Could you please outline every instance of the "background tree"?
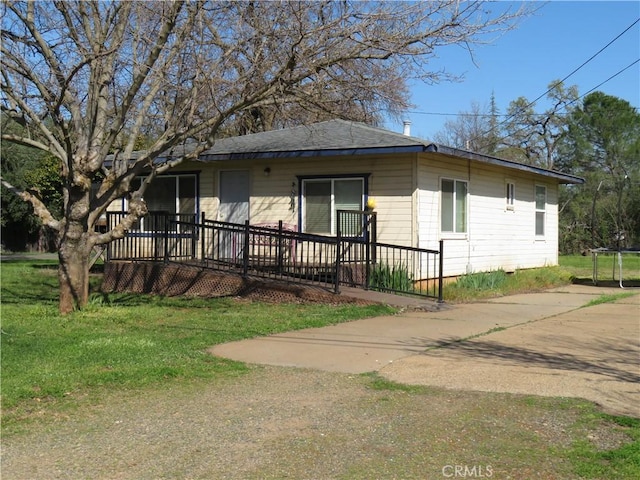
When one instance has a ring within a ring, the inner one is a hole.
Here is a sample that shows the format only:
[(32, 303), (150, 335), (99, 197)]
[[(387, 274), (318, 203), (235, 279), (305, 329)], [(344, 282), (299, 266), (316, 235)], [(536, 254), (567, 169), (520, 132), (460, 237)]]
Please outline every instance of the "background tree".
[(488, 123), (488, 130), (486, 134), (487, 138), (486, 143), (485, 154), (494, 156), (498, 154), (500, 149), (501, 135), (501, 130), (499, 120), (499, 110), (496, 103), (495, 93), (493, 91), (490, 98), (490, 100)]
[(472, 102), (470, 110), (458, 113), (458, 116), (454, 119), (447, 120), (444, 124), (443, 129), (439, 131), (434, 135), (433, 140), (438, 143), (449, 146), (481, 153), (490, 154), (489, 151), (493, 148), (491, 135), (492, 131), (491, 116), (490, 112), (485, 108), (481, 107), (478, 102)]
[(562, 225), (579, 225), (583, 227), (581, 234), (576, 234), (566, 248), (573, 251), (586, 248), (599, 247), (625, 248), (640, 245), (640, 211), (639, 207), (640, 187), (640, 113), (625, 100), (599, 92), (594, 92), (584, 98), (581, 105), (573, 111), (569, 119), (568, 132), (563, 142), (561, 160), (557, 165), (561, 169), (586, 178), (586, 184), (580, 192), (569, 190), (564, 193), (564, 201), (575, 204), (561, 216)]
[[(393, 99), (379, 84), (416, 77), (433, 82), (445, 78), (443, 73), (430, 71), (427, 63), (439, 46), (454, 44), (468, 46), (486, 39), (486, 33), (513, 27), (513, 22), (524, 13), (503, 9), (496, 16), (485, 10), (485, 2), (448, 0), (425, 2), (221, 2), (217, 1), (107, 2), (78, 0), (59, 2), (3, 1), (2, 30), (2, 111), (27, 129), (28, 134), (2, 133), (3, 142), (14, 142), (50, 153), (58, 160), (63, 187), (64, 214), (57, 218), (34, 192), (19, 190), (4, 179), (2, 184), (32, 204), (35, 214), (49, 227), (58, 232), (59, 250), (60, 309), (63, 314), (86, 303), (88, 296), (88, 260), (93, 247), (123, 237), (136, 220), (148, 212), (142, 196), (152, 180), (179, 163), (195, 158), (238, 120), (247, 117), (247, 131), (268, 127), (281, 112), (294, 116), (301, 111), (352, 116), (353, 111), (375, 116), (375, 107)], [(109, 204), (129, 192), (129, 211), (120, 224), (105, 233), (94, 232), (94, 226)], [(134, 158), (132, 153), (140, 136), (151, 139), (149, 147)], [(147, 177), (138, 184), (133, 180), (144, 172)], [(92, 194), (93, 182), (99, 182), (99, 188)], [(355, 88), (355, 82), (363, 82), (361, 91)]]
[(507, 110), (506, 119), (501, 120), (493, 92), (491, 96), (489, 107), (481, 108), (477, 102), (472, 102), (470, 111), (461, 113), (457, 118), (446, 122), (443, 130), (434, 136), (439, 142), (459, 148), (466, 148), (479, 153), (496, 156), (546, 168), (553, 169), (557, 156), (558, 147), (567, 131), (566, 115), (578, 98), (578, 92), (575, 86), (567, 88), (560, 82), (555, 81), (550, 84), (546, 97), (552, 104), (547, 110), (537, 114), (535, 104), (524, 97), (511, 101)]
[[(1, 159), (0, 164), (0, 170), (3, 177), (8, 179), (12, 184), (25, 188), (29, 188), (41, 197), (49, 210), (60, 216), (62, 212), (62, 188), (58, 163), (54, 157), (36, 149), (16, 144), (3, 144), (0, 150)], [(3, 249), (22, 251), (23, 249), (51, 250), (55, 243), (50, 231), (44, 227), (38, 218), (33, 215), (33, 210), (30, 204), (26, 203), (3, 186), (0, 195), (1, 206), (0, 211), (0, 220), (2, 244)], [(2, 114), (0, 128), (4, 132), (20, 132), (24, 129)]]
[(433, 140), (438, 143), (453, 147), (493, 156), (501, 154), (502, 137), (499, 119), (500, 116), (493, 91), (488, 106), (483, 107), (476, 101), (472, 102), (469, 111), (460, 112), (455, 119), (447, 120), (442, 129), (434, 135)]
[(558, 154), (558, 148), (562, 140), (567, 133), (567, 123), (565, 118), (571, 107), (578, 99), (578, 91), (576, 86), (566, 87), (559, 81), (554, 81), (549, 84), (546, 97), (551, 106), (541, 113), (536, 113), (535, 102), (531, 102), (524, 97), (520, 97), (510, 103), (507, 112), (507, 118), (503, 125), (502, 154), (508, 158), (528, 164), (550, 169), (554, 169)]

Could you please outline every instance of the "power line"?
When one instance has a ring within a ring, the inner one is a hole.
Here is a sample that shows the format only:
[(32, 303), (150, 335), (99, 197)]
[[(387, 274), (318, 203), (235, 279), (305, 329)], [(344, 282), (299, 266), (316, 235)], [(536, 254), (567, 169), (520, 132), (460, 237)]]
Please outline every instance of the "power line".
[(639, 58), (613, 75), (608, 78), (582, 95), (577, 99), (569, 103), (570, 104), (582, 98), (597, 89), (601, 86), (619, 75), (634, 65), (640, 62), (640, 58)]
[(629, 26), (603, 47), (597, 52), (566, 76), (562, 79), (554, 83), (542, 94), (522, 109), (528, 108), (534, 104), (539, 100), (549, 93), (557, 86), (561, 84), (566, 80), (572, 76), (590, 62), (612, 44), (617, 40), (640, 21), (640, 18), (638, 18)]
[[(433, 112), (413, 111), (407, 111), (407, 113), (418, 115), (450, 116), (473, 117), (495, 117), (493, 118), (502, 117), (507, 117), (511, 114), (502, 114), (480, 113), (469, 113), (465, 112), (453, 113)], [(545, 113), (534, 113), (531, 115), (545, 115)]]
[[(407, 113), (422, 115), (454, 116), (473, 117), (486, 117), (484, 118), (493, 117), (511, 117), (515, 115), (511, 114), (501, 114), (479, 113), (454, 113), (432, 112), (410, 111)], [(590, 93), (601, 87), (603, 85), (621, 74), (636, 64), (640, 62), (640, 57), (634, 61), (589, 90), (573, 100), (572, 100), (562, 107), (563, 111), (570, 105), (580, 100)], [(533, 116), (544, 116), (548, 114), (546, 113), (532, 113)], [(570, 114), (568, 113), (556, 112), (556, 115), (563, 116)], [(639, 107), (632, 107), (637, 110)]]
[[(580, 100), (606, 83), (624, 72), (630, 68), (634, 65), (640, 62), (640, 58), (636, 59), (636, 60), (620, 70), (603, 81), (580, 96), (564, 105), (563, 105), (562, 109), (564, 110), (571, 105), (576, 102)], [(526, 125), (514, 131), (509, 133), (511, 136), (516, 135), (521, 132), (525, 130), (530, 127)], [(564, 116), (571, 114), (568, 112), (560, 114), (554, 113), (559, 116)], [(486, 132), (479, 136), (483, 136), (492, 131), (490, 130)], [(475, 141), (478, 137), (473, 137), (470, 141)], [(547, 114), (542, 114), (543, 116)]]
[[(572, 76), (585, 66), (632, 28), (640, 21), (640, 17), (598, 51), (562, 79), (552, 84), (546, 91), (522, 108), (523, 110), (533, 105), (539, 100), (552, 91), (556, 87)], [(493, 115), (489, 114), (457, 113), (433, 112), (410, 111), (407, 113), (422, 115), (446, 116), (489, 117), (510, 117), (516, 114), (497, 114)], [(632, 66), (636, 61), (630, 65), (606, 80), (583, 95), (580, 98), (591, 92)], [(535, 115), (545, 115), (543, 114), (532, 114)]]
[[(640, 18), (637, 18), (634, 22), (625, 29), (609, 42), (597, 52), (561, 80), (557, 82), (555, 82), (542, 94), (522, 108), (518, 111), (523, 111), (535, 104), (539, 100), (552, 91), (555, 87), (559, 85), (578, 71), (591, 61), (617, 40), (639, 22), (640, 22)], [(576, 99), (568, 103), (567, 106), (582, 98), (587, 94), (593, 91), (620, 74), (638, 62), (640, 59), (638, 59), (609, 78)], [(516, 115), (519, 112), (515, 112), (500, 122), (496, 127), (500, 127)], [(491, 130), (482, 133), (480, 136), (484, 136), (491, 132)], [(473, 141), (478, 138), (477, 136), (469, 140)]]

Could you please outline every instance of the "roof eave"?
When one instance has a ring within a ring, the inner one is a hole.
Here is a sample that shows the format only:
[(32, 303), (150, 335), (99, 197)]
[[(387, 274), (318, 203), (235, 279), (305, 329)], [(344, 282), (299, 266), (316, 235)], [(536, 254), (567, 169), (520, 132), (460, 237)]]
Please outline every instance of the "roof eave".
[(554, 178), (561, 184), (584, 184), (585, 180), (580, 177), (543, 168), (503, 159), (456, 148), (432, 144), (427, 147), (426, 151), (435, 152), (445, 155), (470, 159), (494, 165), (515, 169), (521, 171), (527, 172)]
[(235, 153), (231, 152), (212, 154), (204, 154), (199, 157), (199, 161), (207, 162), (231, 160), (267, 159), (284, 158), (330, 157), (333, 156), (353, 156), (379, 154), (389, 154), (420, 153), (424, 151), (424, 145), (412, 145), (410, 146), (394, 146), (382, 147), (360, 148), (334, 149), (301, 150), (281, 151), (253, 152), (241, 152)]

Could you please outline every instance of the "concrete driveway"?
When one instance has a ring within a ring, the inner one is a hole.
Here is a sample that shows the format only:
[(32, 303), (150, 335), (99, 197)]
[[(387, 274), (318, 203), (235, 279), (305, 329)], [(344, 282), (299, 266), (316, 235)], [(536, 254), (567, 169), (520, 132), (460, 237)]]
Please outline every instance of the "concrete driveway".
[[(438, 311), (408, 311), (398, 315), (372, 318), (321, 328), (309, 329), (219, 345), (211, 349), (212, 354), (250, 363), (298, 367), (352, 373), (376, 371), (386, 378), (403, 383), (435, 386), (457, 389), (552, 396), (582, 397), (600, 404), (608, 412), (640, 417), (640, 290), (620, 289), (573, 285), (544, 292), (503, 297), (479, 303), (448, 305)], [(635, 295), (608, 303), (581, 308), (592, 300), (609, 293), (628, 293)]]

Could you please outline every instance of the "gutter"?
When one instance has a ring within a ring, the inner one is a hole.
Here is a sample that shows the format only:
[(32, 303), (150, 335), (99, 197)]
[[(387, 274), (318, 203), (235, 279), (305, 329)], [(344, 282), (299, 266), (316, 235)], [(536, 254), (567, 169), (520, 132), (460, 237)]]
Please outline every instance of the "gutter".
[(585, 184), (584, 178), (556, 171), (508, 160), (498, 158), (452, 147), (433, 144), (433, 143), (425, 147), (425, 152), (438, 153), (459, 158), (463, 158), (493, 165), (510, 168), (536, 174), (554, 178), (563, 184)]

